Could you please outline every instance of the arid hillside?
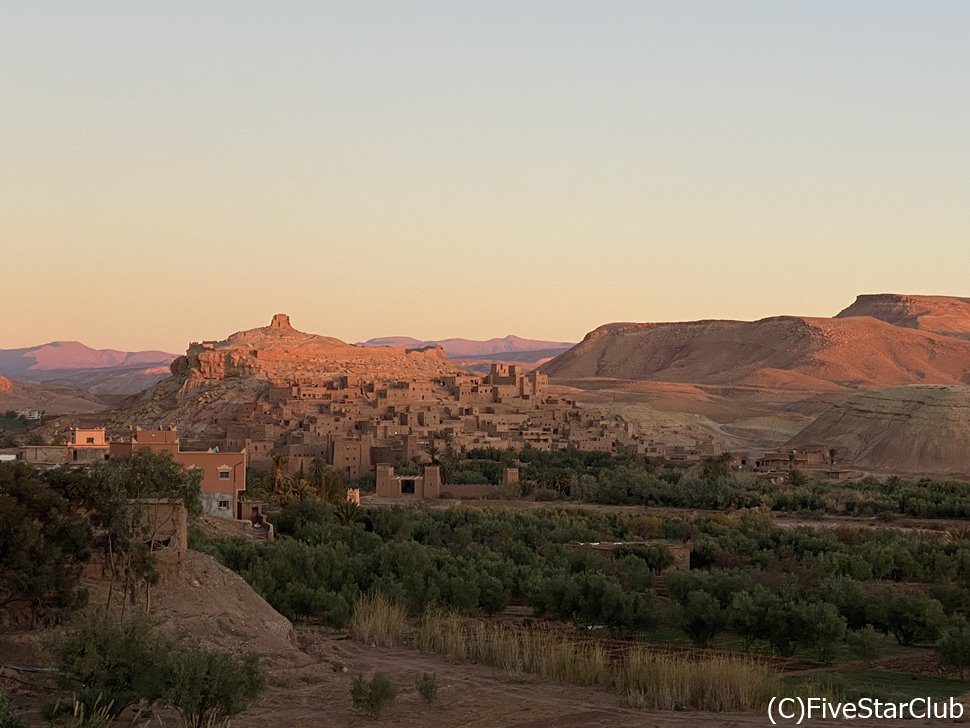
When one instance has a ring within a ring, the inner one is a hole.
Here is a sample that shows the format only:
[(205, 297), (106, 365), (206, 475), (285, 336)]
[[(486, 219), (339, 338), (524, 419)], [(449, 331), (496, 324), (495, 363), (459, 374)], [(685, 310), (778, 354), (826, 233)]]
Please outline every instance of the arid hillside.
[(46, 412), (48, 414), (75, 413), (86, 413), (103, 410), (107, 405), (97, 397), (85, 391), (71, 387), (53, 384), (41, 384), (16, 381), (0, 375), (0, 411), (29, 409)]
[(891, 473), (944, 474), (966, 477), (970, 463), (970, 386), (911, 385), (856, 393), (843, 402), (835, 403), (789, 442), (791, 446), (800, 449), (810, 449), (817, 446), (834, 447), (839, 451), (839, 459), (856, 467)]
[(944, 296), (922, 296), (891, 294), (859, 295), (853, 304), (839, 313), (836, 318), (868, 316), (899, 326), (960, 338), (970, 339), (970, 298), (964, 298)]
[(705, 385), (740, 385), (821, 392), (844, 389), (871, 388), (923, 382), (958, 384), (970, 381), (970, 342), (900, 327), (865, 316), (834, 319), (782, 316), (751, 322), (713, 320), (682, 323), (639, 324), (609, 324), (589, 333), (580, 344), (542, 367), (552, 378), (569, 379), (603, 377), (617, 379), (691, 383)]

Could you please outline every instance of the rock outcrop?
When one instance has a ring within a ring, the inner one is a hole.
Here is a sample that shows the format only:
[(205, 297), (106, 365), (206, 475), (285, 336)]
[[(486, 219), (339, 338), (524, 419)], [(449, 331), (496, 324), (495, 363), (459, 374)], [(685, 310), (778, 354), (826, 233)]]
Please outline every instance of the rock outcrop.
[(970, 339), (970, 298), (890, 294), (869, 294), (858, 296), (854, 303), (835, 316), (841, 318), (869, 316), (897, 326), (966, 339)]
[(948, 474), (966, 477), (970, 470), (970, 386), (952, 386), (912, 385), (857, 393), (840, 403), (836, 403), (792, 439), (788, 445), (800, 449), (809, 449), (814, 447), (837, 448), (839, 463), (874, 471), (917, 474)]
[(171, 376), (126, 403), (111, 418), (111, 430), (122, 431), (133, 426), (176, 426), (187, 436), (211, 437), (221, 435), (225, 421), (234, 417), (241, 405), (257, 401), (273, 385), (286, 386), (296, 382), (324, 384), (341, 375), (355, 374), (366, 380), (390, 380), (432, 378), (457, 372), (457, 368), (447, 360), (439, 347), (409, 350), (398, 347), (365, 347), (348, 344), (335, 338), (302, 332), (293, 328), (286, 314), (276, 314), (268, 326), (238, 332), (221, 341), (191, 343), (186, 353), (171, 363)]

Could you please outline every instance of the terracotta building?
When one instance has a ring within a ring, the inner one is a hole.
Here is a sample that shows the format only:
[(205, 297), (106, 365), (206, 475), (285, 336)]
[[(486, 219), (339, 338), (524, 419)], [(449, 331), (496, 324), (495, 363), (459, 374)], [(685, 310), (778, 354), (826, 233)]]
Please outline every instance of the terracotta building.
[(201, 493), (203, 508), (206, 513), (224, 518), (233, 519), (238, 518), (240, 494), (246, 489), (246, 452), (221, 452), (216, 449), (205, 451), (182, 451), (176, 429), (150, 430), (137, 429), (129, 442), (110, 443), (110, 457), (123, 457), (141, 449), (156, 452), (171, 452), (174, 461), (188, 468), (198, 469), (201, 473)]

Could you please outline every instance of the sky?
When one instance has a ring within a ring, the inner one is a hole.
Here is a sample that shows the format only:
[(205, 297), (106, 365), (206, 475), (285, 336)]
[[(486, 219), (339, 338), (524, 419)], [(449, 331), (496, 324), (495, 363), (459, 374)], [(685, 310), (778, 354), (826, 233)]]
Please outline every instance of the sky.
[(574, 342), (601, 323), (834, 314), (863, 293), (970, 295), (970, 4), (962, 0), (591, 2), (421, 2), (64, 2), (0, 0), (0, 349), (76, 339), (92, 346), (182, 352), (190, 341), (222, 338), (286, 311), (296, 328), (352, 341), (393, 334), (419, 338), (518, 336)]

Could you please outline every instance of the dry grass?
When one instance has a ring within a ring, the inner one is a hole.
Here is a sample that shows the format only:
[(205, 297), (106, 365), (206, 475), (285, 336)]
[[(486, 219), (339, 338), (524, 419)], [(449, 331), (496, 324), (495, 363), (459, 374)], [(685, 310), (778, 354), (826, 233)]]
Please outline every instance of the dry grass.
[(695, 660), (689, 655), (652, 653), (645, 650), (633, 650), (628, 653), (623, 663), (617, 670), (617, 688), (631, 706), (666, 710), (693, 709), (708, 711), (738, 711), (763, 709), (772, 695), (781, 691), (781, 681), (773, 670), (744, 656), (713, 656)]
[[(711, 656), (695, 659), (690, 655), (654, 653), (643, 649), (631, 649), (622, 660), (611, 661), (604, 648), (593, 640), (573, 640), (553, 633), (522, 630), (503, 625), (465, 619), (452, 611), (427, 610), (413, 634), (413, 647), (457, 660), (479, 662), (493, 666), (509, 679), (536, 678), (557, 683), (614, 687), (632, 707), (667, 710), (743, 711), (764, 709), (771, 695), (780, 694), (782, 682), (772, 669), (745, 656)], [(362, 598), (356, 605), (351, 631), (356, 638), (368, 643), (396, 646), (404, 642), (407, 629), (404, 611), (382, 597)]]
[(391, 647), (403, 644), (410, 630), (406, 610), (380, 593), (358, 597), (355, 603), (349, 627), (350, 634), (360, 642), (385, 647)]
[(478, 622), (468, 623), (455, 613), (430, 611), (425, 614), (416, 634), (415, 644), (419, 649), (444, 655), (459, 660), (473, 660), (494, 666), (509, 678), (516, 679), (531, 675), (556, 682), (584, 685), (609, 684), (610, 672), (607, 657), (603, 649), (596, 644), (582, 644), (549, 634), (524, 632), (509, 627)]

